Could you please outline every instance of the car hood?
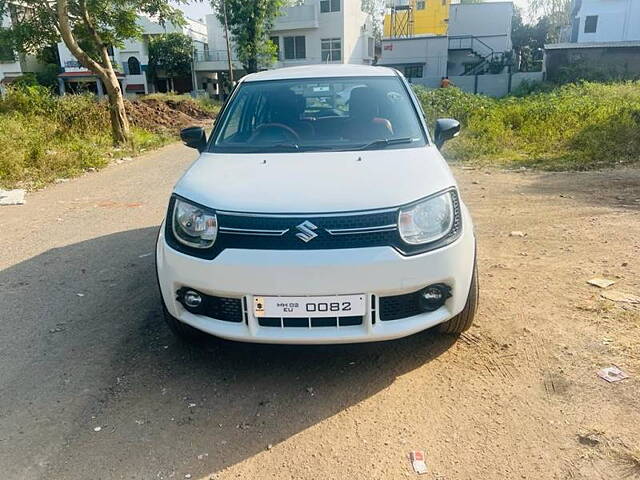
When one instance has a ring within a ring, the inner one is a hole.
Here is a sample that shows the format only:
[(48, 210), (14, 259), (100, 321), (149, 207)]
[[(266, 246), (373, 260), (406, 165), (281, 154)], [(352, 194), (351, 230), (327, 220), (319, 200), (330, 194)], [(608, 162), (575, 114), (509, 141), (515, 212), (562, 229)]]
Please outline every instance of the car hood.
[(376, 150), (356, 152), (308, 152), (253, 154), (225, 154), (203, 153), (176, 184), (175, 193), (199, 204), (220, 210), (261, 213), (327, 213), (393, 207), (408, 203), (456, 184), (449, 169), (436, 147), (427, 146), (422, 148)]

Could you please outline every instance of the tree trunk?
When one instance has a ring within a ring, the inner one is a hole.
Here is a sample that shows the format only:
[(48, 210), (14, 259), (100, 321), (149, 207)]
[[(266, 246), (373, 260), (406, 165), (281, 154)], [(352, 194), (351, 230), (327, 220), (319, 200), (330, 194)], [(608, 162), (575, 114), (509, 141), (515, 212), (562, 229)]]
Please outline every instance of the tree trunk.
[(102, 44), (101, 49), (102, 64), (103, 70), (97, 74), (102, 79), (107, 91), (112, 132), (114, 145), (121, 145), (132, 146), (132, 139), (129, 122), (126, 113), (122, 91), (113, 67), (106, 45)]
[(132, 145), (132, 140), (129, 122), (126, 113), (122, 92), (117, 78), (112, 68), (107, 71), (107, 77), (102, 79), (105, 85), (107, 92), (113, 141), (115, 145)]
[(258, 63), (257, 58), (251, 58), (247, 60), (245, 67), (247, 74), (254, 73), (258, 71)]
[(83, 66), (97, 75), (103, 82), (107, 91), (108, 98), (113, 141), (115, 145), (132, 145), (132, 139), (129, 124), (124, 105), (123, 95), (107, 50), (107, 45), (101, 38), (97, 31), (91, 18), (85, 0), (79, 3), (83, 21), (91, 36), (94, 46), (98, 48), (100, 52), (102, 63), (98, 62), (89, 56), (80, 46), (75, 38), (69, 16), (68, 0), (56, 0), (56, 14), (60, 33), (65, 44), (70, 51)]

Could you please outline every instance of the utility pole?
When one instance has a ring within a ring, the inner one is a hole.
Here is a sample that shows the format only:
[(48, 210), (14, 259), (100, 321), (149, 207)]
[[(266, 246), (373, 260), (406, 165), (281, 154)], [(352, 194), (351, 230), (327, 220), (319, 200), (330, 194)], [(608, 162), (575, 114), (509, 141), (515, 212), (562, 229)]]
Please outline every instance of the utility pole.
[(221, 0), (222, 2), (224, 25), (225, 35), (228, 59), (229, 79), (232, 86), (234, 81), (233, 70), (231, 52), (230, 42), (228, 28), (226, 8), (226, 0)]
[(197, 97), (197, 93), (198, 87), (197, 82), (196, 67), (197, 53), (197, 49), (194, 47), (192, 51), (192, 76), (193, 94), (193, 98)]

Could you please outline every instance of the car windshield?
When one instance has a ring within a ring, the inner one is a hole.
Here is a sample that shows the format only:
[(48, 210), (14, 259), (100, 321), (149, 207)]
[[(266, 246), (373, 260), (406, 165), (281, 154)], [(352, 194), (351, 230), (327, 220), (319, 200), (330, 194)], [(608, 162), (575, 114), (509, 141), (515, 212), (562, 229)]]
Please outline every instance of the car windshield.
[(259, 81), (242, 83), (225, 111), (208, 150), (215, 152), (242, 153), (343, 150), (362, 150), (388, 148), (411, 148), (425, 145), (425, 135), (415, 109), (403, 83), (397, 76), (375, 77), (311, 78), (275, 81)]

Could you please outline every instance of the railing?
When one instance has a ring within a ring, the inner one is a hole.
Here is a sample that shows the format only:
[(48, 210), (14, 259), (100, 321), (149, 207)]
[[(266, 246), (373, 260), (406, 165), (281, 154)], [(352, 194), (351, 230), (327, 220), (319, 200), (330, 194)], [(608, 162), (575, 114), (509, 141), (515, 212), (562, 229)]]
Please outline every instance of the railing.
[(466, 36), (449, 36), (449, 50), (460, 50), (467, 49), (471, 50), (481, 57), (486, 57), (494, 53), (494, 49), (477, 37), (470, 35)]
[(503, 52), (494, 52), (489, 55), (485, 57), (479, 62), (464, 72), (463, 75), (474, 75), (483, 74), (489, 71), (489, 73), (500, 73), (498, 72), (490, 72), (493, 63), (495, 62), (499, 68), (503, 69), (507, 65), (505, 55)]
[[(195, 62), (211, 62), (228, 61), (228, 55), (226, 50), (214, 50), (212, 51), (197, 51), (195, 55)], [(237, 60), (237, 56), (232, 52), (231, 60)]]
[(479, 58), (478, 62), (465, 71), (463, 75), (476, 75), (486, 72), (492, 64), (497, 63), (504, 65), (505, 57), (505, 52), (497, 52), (489, 45), (477, 37), (470, 35), (462, 36), (449, 36), (449, 50), (470, 50)]
[[(65, 69), (69, 68), (86, 69), (78, 60), (66, 60), (64, 63), (63, 68)], [(115, 56), (109, 54), (109, 58), (112, 64), (115, 65), (119, 64), (119, 62), (116, 62)]]
[(385, 3), (385, 8), (392, 8), (400, 6), (400, 7), (404, 6), (408, 6), (412, 4), (412, 0), (387, 0)]

